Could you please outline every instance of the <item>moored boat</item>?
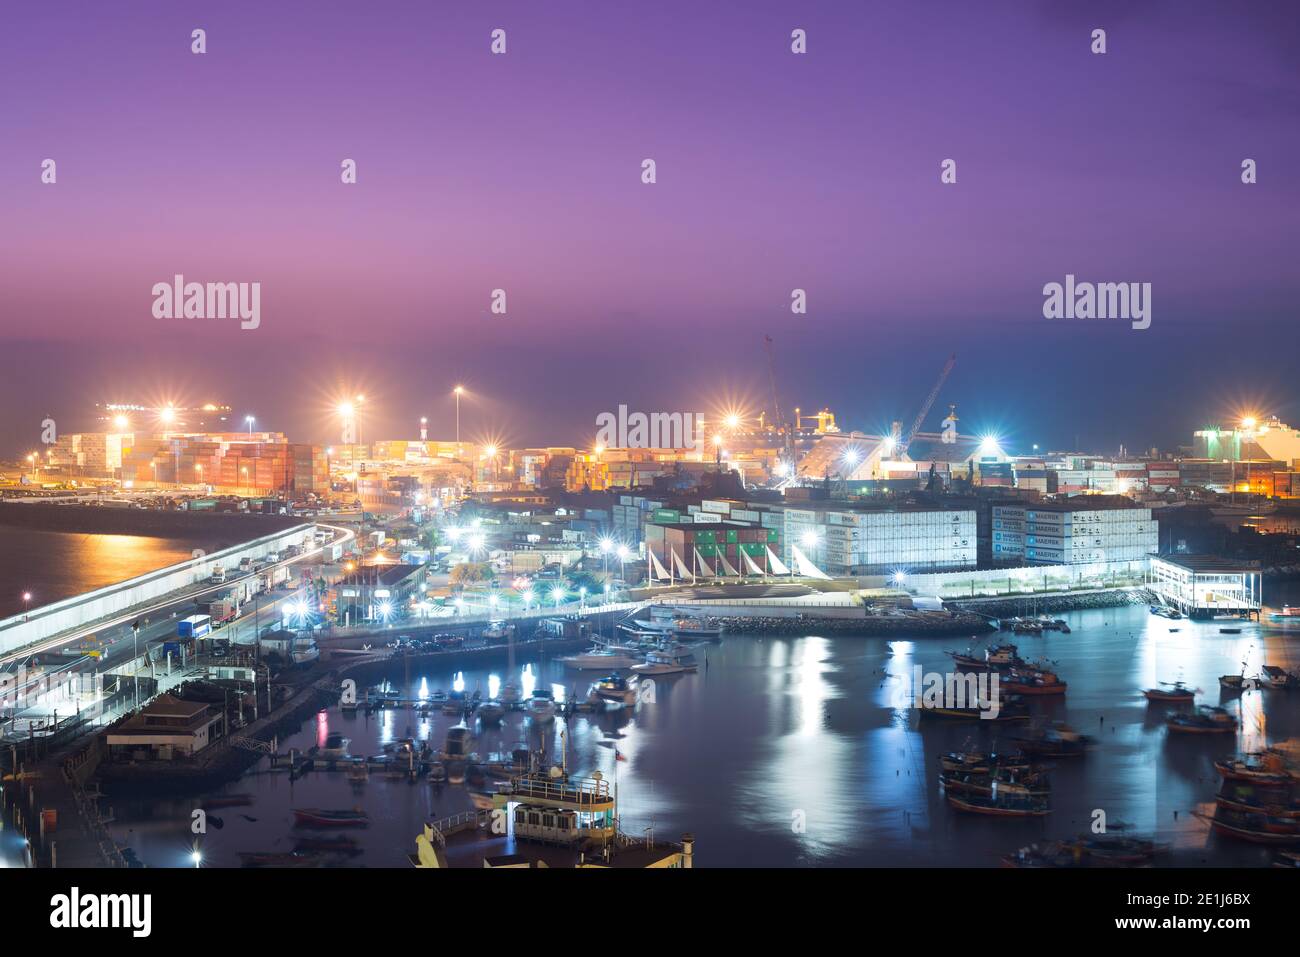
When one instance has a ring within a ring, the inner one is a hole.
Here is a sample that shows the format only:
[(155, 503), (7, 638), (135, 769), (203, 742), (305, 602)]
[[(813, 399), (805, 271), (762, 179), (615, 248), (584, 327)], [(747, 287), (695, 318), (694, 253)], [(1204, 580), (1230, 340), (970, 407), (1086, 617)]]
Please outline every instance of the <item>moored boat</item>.
[(1234, 733), (1238, 726), (1237, 720), (1223, 708), (1202, 705), (1192, 714), (1179, 713), (1171, 714), (1167, 720), (1167, 727), (1171, 733), (1200, 734)]
[(1078, 731), (1063, 723), (1057, 723), (1037, 733), (1015, 739), (1016, 745), (1026, 754), (1032, 757), (1053, 758), (1077, 757), (1084, 755), (1094, 742), (1093, 738)]
[(500, 721), (504, 715), (506, 709), (504, 704), (500, 700), (490, 699), (481, 704), (476, 711), (481, 721), (488, 723), (495, 723)]
[(1150, 688), (1143, 691), (1143, 695), (1148, 701), (1163, 702), (1188, 703), (1193, 702), (1195, 698), (1195, 690), (1187, 687), (1182, 680), (1171, 683), (1167, 682), (1159, 683), (1164, 687)]
[(1068, 686), (1056, 673), (1043, 667), (1035, 665), (1016, 665), (1007, 669), (1000, 682), (1002, 691), (1011, 694), (1039, 696), (1065, 694)]
[(1017, 795), (990, 797), (973, 794), (958, 794), (948, 790), (946, 794), (947, 803), (955, 809), (968, 813), (992, 816), (1027, 817), (1040, 817), (1051, 813), (1046, 800), (1041, 798)]
[(349, 826), (362, 827), (369, 826), (369, 815), (364, 811), (359, 809), (343, 810), (331, 810), (315, 808), (294, 808), (293, 812), (296, 824), (320, 827), (345, 827)]

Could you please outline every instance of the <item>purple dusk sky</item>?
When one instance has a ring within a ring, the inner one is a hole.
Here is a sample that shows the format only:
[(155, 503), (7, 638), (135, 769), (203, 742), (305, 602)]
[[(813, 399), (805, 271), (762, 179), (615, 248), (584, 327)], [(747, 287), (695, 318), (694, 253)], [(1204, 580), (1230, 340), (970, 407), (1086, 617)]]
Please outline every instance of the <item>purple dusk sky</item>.
[[(49, 2), (6, 6), (0, 22), (0, 455), (35, 446), (46, 413), (65, 431), (88, 426), (93, 402), (219, 398), (300, 440), (338, 441), (327, 407), (344, 388), (373, 396), (364, 438), (413, 436), (421, 414), (442, 437), (452, 430), (451, 386), (465, 383), (464, 433), (535, 445), (591, 441), (597, 413), (618, 408), (713, 411), (730, 401), (756, 411), (769, 405), (763, 335), (776, 339), (782, 405), (835, 409), (843, 427), (882, 430), (892, 418), (911, 419), (950, 351), (959, 359), (928, 427), (955, 401), (964, 431), (1000, 430), (1014, 448), (1188, 443), (1192, 429), (1250, 405), (1300, 424), (1295, 382), (1300, 224), (1300, 5), (1252, 0), (634, 3), (250, 2)], [(1152, 327), (1042, 318), (1042, 287), (1070, 273), (1082, 280), (1152, 283)], [(242, 332), (232, 320), (155, 320), (150, 287), (179, 273), (192, 281), (261, 282), (261, 328)], [(808, 316), (790, 314), (790, 291), (807, 289)], [(493, 288), (507, 290), (507, 316), (488, 311)], [(507, 30), (508, 53), (490, 54), (489, 32)], [(358, 161), (358, 184), (340, 183), (342, 159)], [(939, 183), (943, 159), (958, 161), (957, 185)], [(790, 52), (791, 29), (807, 30), (808, 54)], [(1241, 184), (1242, 159), (1257, 160), (1259, 183)], [(1090, 53), (1090, 31), (1107, 30), (1107, 54)], [(207, 30), (207, 54), (190, 53), (192, 29)], [(40, 183), (43, 159), (57, 161), (57, 185)], [(657, 161), (657, 184), (640, 182), (644, 158)]]

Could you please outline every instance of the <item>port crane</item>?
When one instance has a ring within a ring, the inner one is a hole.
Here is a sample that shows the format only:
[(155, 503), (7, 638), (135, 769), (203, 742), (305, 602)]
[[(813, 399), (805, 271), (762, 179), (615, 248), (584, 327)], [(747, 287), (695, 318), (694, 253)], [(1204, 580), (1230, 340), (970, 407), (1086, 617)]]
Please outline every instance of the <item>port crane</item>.
[(773, 422), (779, 432), (784, 438), (784, 449), (781, 460), (786, 469), (781, 486), (789, 483), (795, 477), (795, 459), (793, 437), (791, 430), (787, 428), (780, 409), (777, 392), (773, 340), (770, 335), (764, 335), (764, 341), (767, 354), (773, 416)]
[(955, 364), (955, 352), (946, 361), (938, 378), (929, 394), (924, 401), (909, 430), (900, 437), (892, 453), (899, 458), (906, 453), (911, 442), (919, 430), (932, 407)]

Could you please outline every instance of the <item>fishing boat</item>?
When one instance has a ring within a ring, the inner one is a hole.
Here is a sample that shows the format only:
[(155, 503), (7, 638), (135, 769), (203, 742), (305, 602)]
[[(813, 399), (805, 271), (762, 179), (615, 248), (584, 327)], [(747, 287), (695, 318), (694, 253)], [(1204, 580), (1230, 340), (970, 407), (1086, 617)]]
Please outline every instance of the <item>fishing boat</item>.
[(442, 707), (443, 714), (448, 715), (459, 715), (463, 714), (466, 708), (466, 699), (463, 691), (452, 691), (448, 696)]
[(347, 771), (346, 776), (348, 781), (353, 784), (363, 784), (367, 782), (369, 778), (369, 769), (364, 760), (357, 760)]
[(638, 693), (635, 677), (630, 681), (620, 675), (611, 673), (597, 680), (592, 687), (592, 694), (605, 701), (626, 705), (636, 704)]
[(446, 771), (447, 782), (453, 785), (459, 785), (465, 782), (467, 768), (465, 762), (450, 762), (445, 765)]
[(1087, 862), (1083, 855), (1065, 847), (1064, 842), (1058, 841), (1034, 843), (1018, 849), (1015, 853), (1001, 858), (1001, 866), (1009, 868), (1062, 868), (1087, 866)]
[(1009, 668), (1002, 677), (1000, 683), (1002, 692), (1011, 694), (1039, 696), (1065, 694), (1068, 686), (1056, 673), (1038, 665), (1023, 666), (1017, 665)]
[(556, 659), (567, 667), (578, 670), (597, 670), (606, 671), (620, 669), (628, 669), (638, 664), (638, 660), (632, 657), (615, 653), (598, 647), (584, 653), (561, 657)]
[(1280, 612), (1272, 612), (1269, 616), (1271, 620), (1288, 621), (1300, 621), (1300, 606), (1284, 605)]
[(1244, 675), (1226, 675), (1220, 676), (1219, 681), (1220, 686), (1223, 690), (1234, 693), (1240, 693), (1248, 688), (1247, 681), (1254, 682), (1254, 679), (1246, 679)]
[[(919, 709), (922, 719), (926, 717), (951, 721), (980, 721), (985, 724), (992, 724), (1025, 721), (1031, 717), (1027, 705), (1019, 696), (1008, 695), (1002, 698), (996, 711), (990, 707), (971, 706), (967, 707), (951, 707), (942, 705), (937, 707), (923, 707)], [(979, 702), (987, 705), (989, 702)]]
[(448, 776), (445, 766), (439, 762), (434, 762), (429, 767), (428, 776), (431, 784), (441, 784), (446, 782)]
[(1062, 848), (1068, 852), (1076, 852), (1091, 859), (1092, 863), (1108, 866), (1126, 866), (1148, 862), (1167, 848), (1153, 841), (1130, 836), (1108, 835), (1085, 835), (1071, 841), (1062, 841)]
[(1173, 620), (1181, 619), (1183, 616), (1178, 610), (1164, 606), (1158, 605), (1148, 606), (1151, 614), (1167, 618)]
[(1243, 629), (1235, 627), (1220, 627), (1219, 632), (1223, 634), (1241, 634)]
[(972, 751), (950, 752), (939, 756), (941, 771), (945, 773), (962, 773), (988, 775), (999, 769), (1023, 772), (1032, 767), (1029, 761), (1023, 754)]
[(1300, 777), (1288, 769), (1282, 756), (1274, 751), (1265, 751), (1246, 756), (1247, 760), (1233, 758), (1216, 761), (1214, 766), (1224, 780), (1251, 783), (1263, 786), (1273, 786), (1288, 785), (1300, 781)]
[(552, 691), (540, 688), (535, 689), (526, 706), (527, 713), (537, 722), (549, 722), (554, 719), (556, 712), (556, 705)]
[(1213, 816), (1193, 811), (1198, 817), (1207, 820), (1213, 830), (1224, 835), (1257, 844), (1289, 846), (1300, 844), (1300, 821), (1293, 819), (1280, 819), (1261, 814), (1237, 812), (1219, 808)]
[(1202, 705), (1192, 714), (1179, 713), (1171, 714), (1167, 721), (1168, 730), (1173, 733), (1200, 734), (1234, 733), (1238, 726), (1237, 720), (1223, 708)]
[(519, 701), (521, 696), (519, 687), (512, 682), (507, 682), (501, 687), (500, 699), (502, 703), (508, 707), (512, 706)]
[(631, 670), (641, 675), (655, 676), (698, 671), (698, 666), (692, 653), (685, 649), (677, 650), (658, 650), (647, 653), (646, 662), (633, 666)]
[(430, 693), (427, 699), (427, 704), (432, 708), (441, 708), (447, 702), (448, 696), (445, 691), (439, 689)]
[(366, 827), (369, 823), (369, 815), (364, 811), (359, 809), (343, 810), (330, 810), (315, 808), (294, 808), (293, 812), (296, 824), (315, 827)]
[(1045, 773), (1027, 774), (1018, 780), (1015, 774), (1005, 769), (999, 769), (990, 774), (956, 773), (941, 776), (940, 781), (946, 792), (951, 791), (987, 796), (1046, 797), (1050, 792), (1050, 780)]
[(1025, 663), (1018, 655), (1018, 649), (1016, 645), (1007, 643), (995, 646), (991, 649), (986, 649), (982, 657), (971, 654), (953, 651), (948, 652), (957, 667), (964, 670), (985, 670), (1002, 668)]
[(491, 621), (488, 626), (482, 631), (482, 637), (487, 640), (492, 641), (499, 641), (507, 638), (512, 630), (512, 626), (508, 625), (506, 621), (503, 620)]
[(1222, 792), (1215, 797), (1217, 807), (1244, 813), (1264, 814), (1281, 819), (1300, 819), (1300, 799), (1278, 796), (1275, 801), (1270, 794), (1263, 796), (1249, 792), (1249, 788), (1229, 788), (1225, 786), (1226, 793)]
[(1056, 723), (1034, 735), (1016, 738), (1016, 744), (1024, 753), (1032, 757), (1051, 758), (1063, 758), (1083, 756), (1093, 743), (1094, 739), (1062, 723)]
[(1173, 683), (1165, 682), (1159, 683), (1165, 687), (1149, 688), (1143, 691), (1143, 695), (1148, 701), (1163, 702), (1188, 703), (1193, 702), (1195, 698), (1195, 690), (1188, 688), (1182, 680)]
[(994, 816), (1029, 817), (1041, 817), (1050, 813), (1047, 801), (1041, 798), (1016, 795), (1001, 795), (990, 797), (966, 793), (958, 794), (948, 790), (946, 797), (947, 803), (957, 810), (969, 813)]
[(1288, 672), (1284, 669), (1277, 666), (1267, 665), (1262, 667), (1258, 681), (1261, 686), (1273, 690), (1300, 690), (1300, 675)]
[(506, 710), (505, 706), (500, 700), (490, 699), (481, 704), (476, 711), (481, 721), (488, 723), (498, 723), (502, 718)]

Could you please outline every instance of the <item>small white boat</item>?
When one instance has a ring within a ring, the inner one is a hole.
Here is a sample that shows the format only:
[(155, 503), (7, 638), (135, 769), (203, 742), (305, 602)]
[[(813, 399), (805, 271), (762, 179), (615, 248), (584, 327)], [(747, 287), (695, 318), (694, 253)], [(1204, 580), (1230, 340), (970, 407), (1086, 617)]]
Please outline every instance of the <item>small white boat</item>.
[(600, 649), (563, 657), (556, 659), (567, 667), (579, 670), (602, 670), (606, 671), (630, 668), (637, 663), (637, 659), (607, 650)]
[(506, 709), (502, 701), (489, 699), (480, 704), (477, 710), (480, 720), (489, 723), (499, 722), (502, 718)]
[(556, 706), (552, 693), (546, 690), (536, 689), (527, 704), (527, 712), (535, 721), (548, 722), (554, 719), (556, 711)]
[(330, 761), (339, 761), (351, 759), (348, 749), (351, 740), (341, 734), (330, 733), (327, 737), (324, 745), (314, 749), (313, 757), (319, 760)]
[(697, 664), (693, 655), (687, 650), (664, 650), (649, 652), (645, 663), (634, 666), (632, 670), (641, 675), (664, 675), (697, 671)]
[(591, 697), (602, 702), (608, 702), (623, 705), (630, 705), (636, 703), (638, 695), (635, 676), (629, 680), (618, 674), (609, 674), (595, 682), (591, 691)]

